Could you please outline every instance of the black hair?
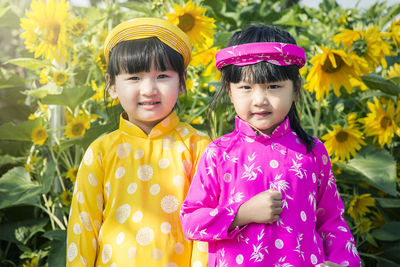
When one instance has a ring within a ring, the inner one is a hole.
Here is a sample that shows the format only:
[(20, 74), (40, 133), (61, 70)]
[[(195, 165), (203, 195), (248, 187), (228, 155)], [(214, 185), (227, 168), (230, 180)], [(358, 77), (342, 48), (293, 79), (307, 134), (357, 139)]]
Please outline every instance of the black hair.
[[(261, 83), (291, 80), (296, 94), (299, 95), (301, 90), (301, 79), (298, 66), (296, 65), (281, 66), (272, 64), (268, 62), (263, 61), (256, 64), (243, 66), (230, 65), (224, 66), (221, 70), (221, 85), (217, 90), (211, 103), (208, 115), (207, 125), (210, 130), (211, 114), (220, 102), (223, 97), (230, 89), (230, 83), (238, 83), (243, 80), (250, 83)], [(246, 43), (263, 42), (276, 42), (296, 44), (295, 40), (288, 32), (273, 26), (252, 26), (242, 31), (235, 32), (228, 43), (228, 47)], [(316, 145), (314, 138), (307, 134), (301, 126), (300, 121), (295, 102), (293, 102), (288, 114), (291, 128), (303, 142), (307, 148), (307, 153), (311, 151), (312, 147)]]

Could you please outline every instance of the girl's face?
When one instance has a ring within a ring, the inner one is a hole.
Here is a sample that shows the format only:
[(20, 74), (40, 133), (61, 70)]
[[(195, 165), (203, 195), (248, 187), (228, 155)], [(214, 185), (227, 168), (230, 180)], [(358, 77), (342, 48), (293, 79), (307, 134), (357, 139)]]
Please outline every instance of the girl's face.
[(233, 104), (237, 114), (240, 118), (249, 123), (250, 125), (266, 134), (270, 135), (277, 126), (284, 120), (290, 109), (293, 102), (297, 100), (297, 93), (295, 92), (293, 82), (289, 80), (260, 84), (255, 84), (242, 81), (238, 83), (230, 83), (230, 88), (229, 93), (230, 99)]
[(178, 96), (184, 91), (180, 86), (179, 74), (172, 70), (161, 71), (157, 70), (152, 67), (149, 72), (143, 72), (131, 74), (124, 73), (120, 74), (115, 77), (115, 84), (109, 86), (109, 92), (113, 99), (118, 98), (123, 108), (127, 114), (129, 121), (136, 125), (148, 134), (154, 126), (169, 115), (177, 101)]

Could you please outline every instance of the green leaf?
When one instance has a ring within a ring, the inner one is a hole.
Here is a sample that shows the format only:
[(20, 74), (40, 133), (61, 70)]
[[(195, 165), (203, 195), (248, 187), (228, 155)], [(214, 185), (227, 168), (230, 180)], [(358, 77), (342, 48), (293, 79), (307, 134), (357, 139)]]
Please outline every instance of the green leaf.
[(26, 245), (27, 243), (36, 233), (45, 231), (44, 228), (48, 222), (48, 218), (43, 218), (41, 219), (32, 219), (20, 221), (14, 221), (11, 223), (1, 224), (0, 227), (3, 231), (0, 231), (0, 240), (5, 240), (13, 243)]
[(152, 10), (150, 2), (143, 1), (127, 1), (129, 2), (120, 3), (119, 6), (127, 8), (135, 11), (141, 13), (148, 15), (152, 15)]
[(45, 60), (41, 60), (30, 58), (18, 58), (14, 59), (11, 59), (4, 63), (7, 64), (12, 64), (26, 68), (32, 70), (37, 70), (37, 69), (53, 65), (51, 63), (51, 62)]
[(274, 24), (279, 25), (293, 26), (302, 27), (303, 25), (303, 23), (298, 19), (297, 15), (294, 10), (295, 9), (290, 9), (289, 12), (288, 12), (279, 19), (276, 21), (274, 21)]
[(24, 92), (25, 95), (31, 96), (35, 98), (41, 99), (50, 94), (50, 95), (57, 94), (61, 94), (62, 90), (62, 88), (55, 85), (56, 84), (51, 83), (49, 84), (47, 84), (41, 87), (36, 89), (26, 90)]
[(66, 245), (67, 231), (65, 230), (55, 230), (53, 231), (49, 231), (43, 234), (43, 236), (51, 240), (52, 240), (50, 244), (51, 249), (49, 254), (48, 259), (49, 266), (65, 266), (66, 264), (66, 249), (67, 251)]
[(381, 207), (386, 208), (400, 208), (400, 199), (392, 198), (375, 198), (378, 202)]
[(109, 132), (113, 129), (115, 124), (111, 122), (110, 123), (102, 125), (96, 124), (91, 125), (91, 126), (86, 132), (84, 136), (72, 139), (70, 139), (62, 143), (60, 147), (60, 151), (73, 145), (78, 145), (85, 149), (96, 139), (103, 134)]
[(22, 167), (16, 167), (10, 170), (6, 173), (0, 178), (0, 209), (1, 209), (18, 205), (28, 205), (37, 204), (39, 201), (39, 196), (48, 192), (51, 187), (52, 181), (54, 179), (54, 175), (52, 178), (50, 175), (55, 167), (54, 163), (50, 163), (46, 167), (45, 174), (42, 184), (32, 181), (30, 176), (26, 169)]
[(371, 146), (367, 146), (360, 150), (355, 158), (351, 159), (348, 163), (337, 163), (343, 170), (347, 171), (352, 175), (357, 177), (358, 176), (367, 183), (393, 196), (397, 196), (396, 185), (396, 162), (392, 155), (384, 149)]
[(14, 164), (12, 165), (16, 164), (21, 163), (22, 159), (23, 158), (19, 158), (8, 155), (4, 155), (0, 156), (0, 167), (7, 164)]
[(82, 86), (80, 87), (64, 88), (61, 94), (53, 95), (47, 95), (40, 101), (44, 104), (51, 104), (67, 106), (74, 110), (77, 105), (78, 105), (95, 94), (95, 92), (91, 87), (87, 86)]
[(379, 90), (388, 94), (396, 96), (400, 93), (400, 87), (397, 86), (390, 81), (379, 75), (374, 73), (371, 74), (363, 76), (361, 76), (362, 80), (370, 89)]
[(0, 27), (6, 27), (16, 29), (20, 28), (19, 27), (19, 19), (17, 15), (12, 11), (9, 5), (9, 3), (3, 2), (0, 6)]
[(38, 127), (42, 124), (42, 120), (40, 118), (38, 119), (26, 121), (20, 124), (15, 124), (11, 122), (7, 123), (4, 124), (0, 126), (0, 140), (10, 140), (27, 141), (31, 141), (31, 136), (33, 129), (37, 128)]
[(373, 231), (370, 233), (377, 239), (383, 241), (393, 241), (400, 240), (400, 230), (399, 232), (400, 226), (400, 222), (396, 221), (392, 221), (387, 223), (380, 228)]

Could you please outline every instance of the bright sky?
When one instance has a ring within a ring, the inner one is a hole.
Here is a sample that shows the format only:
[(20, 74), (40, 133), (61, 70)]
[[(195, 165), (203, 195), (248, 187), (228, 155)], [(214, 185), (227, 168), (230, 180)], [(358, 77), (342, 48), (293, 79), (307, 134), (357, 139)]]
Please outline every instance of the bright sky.
[[(377, 2), (384, 2), (384, 0), (336, 0), (337, 3), (344, 8), (354, 8), (358, 2), (358, 8), (367, 8), (373, 4)], [(319, 3), (323, 2), (321, 1), (323, 0), (300, 0), (300, 3), (312, 7), (318, 7)], [(389, 6), (399, 2), (399, 0), (387, 0), (387, 5)]]

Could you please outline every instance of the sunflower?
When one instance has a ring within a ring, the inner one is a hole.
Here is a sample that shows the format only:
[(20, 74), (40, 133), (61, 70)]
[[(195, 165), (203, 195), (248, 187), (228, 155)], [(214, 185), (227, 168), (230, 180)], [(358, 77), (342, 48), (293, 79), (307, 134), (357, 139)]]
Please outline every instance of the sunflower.
[(86, 116), (82, 115), (81, 115), (72, 119), (67, 125), (66, 131), (65, 131), (64, 135), (68, 138), (74, 138), (82, 136), (85, 134), (86, 130), (90, 128), (90, 118)]
[(48, 135), (44, 128), (41, 126), (38, 127), (32, 130), (31, 138), (32, 142), (39, 146), (42, 146), (47, 139), (48, 137)]
[(99, 88), (93, 79), (91, 82), (91, 86), (95, 92), (95, 94), (90, 98), (96, 100), (96, 101), (100, 101), (104, 99), (104, 89), (105, 85), (103, 82), (102, 84)]
[(39, 258), (35, 257), (34, 258), (26, 260), (26, 261), (23, 265), (23, 267), (37, 267), (38, 265), (38, 259)]
[(362, 139), (363, 138), (362, 133), (353, 126), (348, 126), (350, 127), (343, 128), (339, 125), (332, 125), (333, 130), (320, 138), (325, 141), (325, 145), (328, 152), (330, 156), (334, 154), (334, 160), (337, 160), (341, 162), (345, 160), (349, 160), (350, 156), (355, 157), (357, 151), (361, 149), (361, 145), (367, 145)]
[(62, 192), (60, 196), (61, 201), (64, 206), (69, 206), (71, 204), (72, 196), (72, 195), (69, 190), (66, 190)]
[(359, 30), (359, 31), (343, 29), (340, 33), (332, 37), (336, 45), (343, 44), (346, 49), (351, 49), (357, 53), (360, 57), (364, 57), (369, 64), (370, 70), (374, 70), (380, 63), (385, 69), (387, 67), (387, 63), (384, 56), (395, 55), (392, 48), (389, 43), (382, 39), (384, 34), (380, 32), (378, 26), (374, 25), (369, 27), (365, 30)]
[(21, 28), (25, 30), (20, 36), (21, 38), (25, 39), (25, 44), (29, 51), (34, 53), (35, 58), (41, 57), (60, 62), (69, 58), (67, 47), (72, 45), (67, 33), (67, 26), (70, 20), (70, 14), (68, 10), (68, 3), (64, 0), (50, 0), (46, 1), (42, 0), (32, 0), (31, 7), (32, 12), (26, 11), (27, 18), (21, 18)]
[(381, 212), (379, 211), (373, 211), (372, 213), (372, 217), (371, 219), (373, 228), (379, 228), (385, 224), (386, 223), (384, 218)]
[(82, 34), (87, 28), (88, 26), (86, 22), (86, 19), (77, 18), (73, 18), (75, 19), (72, 19), (71, 24), (70, 31), (73, 35), (78, 36)]
[(59, 86), (60, 86), (66, 83), (68, 79), (68, 74), (64, 72), (60, 71), (56, 72), (54, 72), (53, 76), (53, 80), (56, 85)]
[(78, 166), (73, 166), (75, 167), (72, 167), (68, 170), (66, 174), (66, 178), (67, 178), (73, 183), (75, 183), (76, 179), (77, 172), (78, 170)]
[(357, 224), (357, 227), (361, 233), (365, 233), (370, 231), (372, 228), (372, 224), (371, 220), (367, 218), (365, 218), (361, 219)]
[(374, 103), (368, 102), (367, 101), (367, 105), (370, 111), (365, 118), (359, 120), (364, 123), (365, 132), (366, 136), (374, 136), (374, 142), (378, 142), (380, 146), (391, 143), (395, 133), (400, 131), (400, 130), (395, 120), (395, 113), (394, 102), (390, 99), (380, 99), (375, 98)]
[(195, 55), (194, 56), (192, 60), (191, 65), (195, 66), (200, 65), (206, 68), (202, 74), (205, 78), (212, 75), (216, 75), (214, 79), (219, 80), (220, 76), (220, 72), (216, 70), (216, 65), (215, 56), (218, 51), (216, 47), (212, 47), (210, 48), (205, 50)]
[(106, 74), (107, 69), (107, 65), (106, 63), (104, 54), (102, 50), (98, 52), (97, 53), (95, 57), (94, 56), (94, 61), (96, 65), (104, 76), (105, 72)]
[(50, 70), (49, 68), (43, 68), (40, 73), (39, 75), (40, 79), (39, 82), (42, 84), (47, 84), (48, 82), (48, 78)]
[(391, 25), (391, 34), (393, 42), (397, 48), (398, 47), (400, 46), (400, 19), (398, 19), (394, 21), (393, 22)]
[(386, 78), (391, 79), (389, 78), (400, 77), (400, 65), (396, 63), (394, 65), (390, 66), (387, 72), (387, 74)]
[(199, 6), (192, 3), (192, 0), (189, 0), (183, 8), (175, 3), (174, 6), (174, 12), (172, 13), (166, 14), (167, 20), (176, 25), (183, 31), (187, 34), (196, 50), (199, 51), (206, 49), (212, 45), (213, 43), (214, 28), (216, 27), (214, 19), (204, 16), (205, 11), (206, 13), (206, 8), (200, 8)]
[(363, 216), (370, 211), (369, 207), (374, 207), (375, 205), (375, 199), (371, 197), (371, 194), (364, 194), (362, 195), (357, 195), (353, 197), (349, 204), (349, 206), (347, 212), (353, 219), (357, 221), (359, 218)]
[(318, 100), (328, 96), (330, 87), (332, 85), (334, 93), (338, 96), (340, 96), (340, 89), (342, 85), (351, 94), (352, 88), (350, 81), (349, 81), (352, 76), (357, 76), (356, 70), (352, 64), (347, 54), (342, 50), (334, 50), (324, 47), (320, 47), (323, 53), (313, 57), (310, 61), (313, 65), (310, 69), (306, 79), (306, 83), (304, 87), (311, 92), (316, 92), (316, 99)]

